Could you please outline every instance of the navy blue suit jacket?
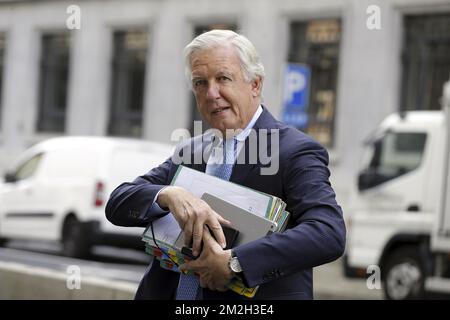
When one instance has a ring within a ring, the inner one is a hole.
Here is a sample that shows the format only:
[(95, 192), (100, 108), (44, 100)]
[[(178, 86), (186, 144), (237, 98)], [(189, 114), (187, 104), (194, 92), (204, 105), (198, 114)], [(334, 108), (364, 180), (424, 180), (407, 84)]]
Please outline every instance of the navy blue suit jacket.
[[(329, 182), (328, 155), (325, 149), (307, 135), (278, 121), (265, 108), (253, 128), (257, 131), (264, 129), (279, 129), (279, 171), (273, 175), (261, 175), (260, 168), (270, 166), (261, 161), (255, 163), (235, 164), (230, 181), (279, 197), (287, 203), (287, 209), (291, 214), (287, 230), (282, 233), (277, 233), (238, 247), (234, 249), (242, 267), (248, 285), (252, 286), (261, 285), (254, 299), (313, 299), (312, 268), (319, 265), (333, 261), (344, 253), (346, 231), (341, 208), (336, 202), (334, 192)], [(106, 208), (106, 217), (114, 224), (122, 226), (147, 226), (149, 222), (161, 217), (161, 210), (155, 210), (152, 204), (157, 192), (170, 183), (178, 167), (172, 160), (173, 156), (146, 174), (129, 183), (123, 183), (112, 192)], [(177, 287), (179, 274), (160, 268), (159, 262), (155, 260), (147, 269), (136, 294), (136, 299), (173, 299)], [(224, 293), (203, 289), (203, 299), (244, 299), (230, 290)], [(197, 164), (183, 164), (189, 167), (204, 172), (207, 164), (203, 161)], [(194, 142), (190, 151), (193, 160), (196, 153), (204, 151), (205, 144), (200, 144), (201, 148), (195, 149)], [(248, 155), (249, 143), (248, 137), (244, 147)], [(266, 149), (272, 150), (270, 139)]]

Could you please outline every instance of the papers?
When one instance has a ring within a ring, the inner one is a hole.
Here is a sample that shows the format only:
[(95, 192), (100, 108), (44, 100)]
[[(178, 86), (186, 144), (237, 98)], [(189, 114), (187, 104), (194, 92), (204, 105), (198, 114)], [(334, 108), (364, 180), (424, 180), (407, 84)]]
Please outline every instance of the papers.
[(268, 195), (213, 176), (183, 166), (180, 166), (171, 185), (183, 187), (188, 190), (198, 197), (201, 198), (204, 192), (207, 192), (259, 216), (266, 217), (271, 207), (272, 197)]
[[(244, 210), (245, 214), (255, 215), (266, 219), (272, 221), (275, 228), (274, 232), (282, 232), (286, 226), (289, 217), (289, 213), (285, 211), (286, 204), (280, 199), (262, 192), (245, 187), (180, 165), (170, 185), (183, 187), (188, 190), (201, 199), (205, 193), (207, 193)], [(160, 261), (161, 267), (172, 271), (179, 272), (178, 266), (190, 260), (190, 257), (181, 253), (183, 233), (173, 215), (170, 213), (165, 216), (155, 221), (147, 227), (143, 234), (142, 239), (146, 244), (146, 252)], [(258, 288), (247, 288), (242, 282), (242, 280), (236, 277), (229, 283), (228, 288), (239, 294), (252, 298), (256, 293)], [(239, 230), (239, 224), (233, 227)], [(154, 239), (152, 233), (152, 225), (153, 229)]]
[[(177, 240), (180, 235), (181, 230), (178, 224), (172, 214), (168, 214), (163, 217), (154, 221), (153, 224), (153, 230), (155, 238), (164, 245), (170, 246), (174, 246)], [(149, 240), (153, 240), (153, 236), (150, 229), (150, 233), (144, 233), (145, 241)]]

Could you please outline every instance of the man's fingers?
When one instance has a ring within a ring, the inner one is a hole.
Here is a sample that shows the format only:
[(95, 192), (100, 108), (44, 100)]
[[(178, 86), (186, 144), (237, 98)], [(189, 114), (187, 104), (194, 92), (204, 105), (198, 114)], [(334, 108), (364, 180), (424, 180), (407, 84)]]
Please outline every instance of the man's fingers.
[(196, 257), (200, 252), (201, 246), (203, 235), (204, 237), (204, 226), (203, 221), (197, 219), (194, 224), (193, 235), (193, 253)]
[(184, 229), (183, 229), (185, 236), (185, 245), (190, 247), (193, 240), (193, 221), (189, 220), (188, 220), (185, 225)]
[(206, 280), (205, 282), (201, 276), (199, 279), (199, 283), (202, 288), (207, 288), (207, 285)]
[[(225, 236), (223, 232), (223, 230), (220, 224), (215, 224), (213, 225), (209, 225), (209, 227), (216, 240), (217, 243), (223, 248), (227, 247), (226, 246), (226, 243)], [(215, 241), (209, 233), (209, 237), (208, 241)]]
[(204, 230), (203, 239), (204, 241), (210, 243), (208, 242), (214, 241), (214, 239), (211, 234), (209, 228), (206, 226), (204, 226)]
[(216, 289), (218, 290), (216, 291), (225, 292), (229, 289), (225, 286), (224, 287), (220, 287)]
[(197, 260), (193, 260), (191, 261), (185, 262), (185, 263), (179, 266), (179, 270), (183, 272), (187, 271), (191, 271), (195, 272), (198, 271), (199, 266), (199, 262)]
[(179, 270), (183, 273), (184, 273), (188, 270), (192, 270), (190, 268), (190, 262), (185, 262), (185, 263), (179, 266)]
[[(203, 237), (204, 244), (205, 244), (211, 247), (218, 244), (223, 248), (227, 247), (226, 246), (225, 235), (224, 237), (223, 231), (220, 225), (218, 227), (219, 229), (212, 228), (208, 228), (205, 226)], [(215, 240), (219, 238), (221, 240)], [(214, 234), (214, 239), (213, 237)], [(224, 242), (219, 242), (222, 241)]]
[(221, 224), (226, 225), (231, 225), (230, 221), (222, 217), (205, 203), (200, 205), (196, 205), (188, 201), (183, 204), (179, 204), (176, 209), (176, 213), (175, 217), (184, 233), (185, 237), (185, 245), (192, 246), (194, 255), (197, 256), (200, 254), (201, 246), (204, 233), (204, 226), (207, 225), (210, 229), (212, 234), (216, 240), (216, 241), (222, 248), (226, 248), (226, 240)]
[(216, 216), (220, 224), (224, 225), (231, 226), (231, 222), (228, 220), (227, 220), (218, 214), (216, 212)]

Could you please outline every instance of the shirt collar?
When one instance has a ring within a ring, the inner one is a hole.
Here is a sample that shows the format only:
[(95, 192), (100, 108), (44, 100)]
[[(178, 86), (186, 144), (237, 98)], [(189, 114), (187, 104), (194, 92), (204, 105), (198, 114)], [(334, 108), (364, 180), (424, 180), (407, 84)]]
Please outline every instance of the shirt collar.
[(251, 120), (247, 126), (242, 132), (235, 136), (235, 139), (238, 141), (245, 141), (245, 140), (248, 136), (250, 134), (251, 130), (256, 122), (260, 116), (262, 114), (263, 110), (261, 105), (259, 105)]

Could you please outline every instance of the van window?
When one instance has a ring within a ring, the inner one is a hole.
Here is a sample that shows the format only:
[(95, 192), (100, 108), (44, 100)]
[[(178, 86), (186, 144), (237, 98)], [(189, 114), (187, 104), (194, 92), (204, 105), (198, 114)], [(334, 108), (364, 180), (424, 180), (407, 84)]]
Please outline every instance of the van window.
[(30, 159), (26, 161), (21, 165), (20, 165), (16, 171), (15, 176), (16, 180), (21, 180), (26, 179), (34, 175), (41, 161), (43, 153), (41, 153), (34, 156)]
[(372, 149), (372, 156), (368, 168), (361, 172), (358, 185), (360, 191), (377, 186), (377, 185), (398, 177), (414, 170), (420, 166), (423, 156), (426, 140), (426, 133), (408, 132), (395, 132), (389, 131), (382, 137), (374, 142)]

